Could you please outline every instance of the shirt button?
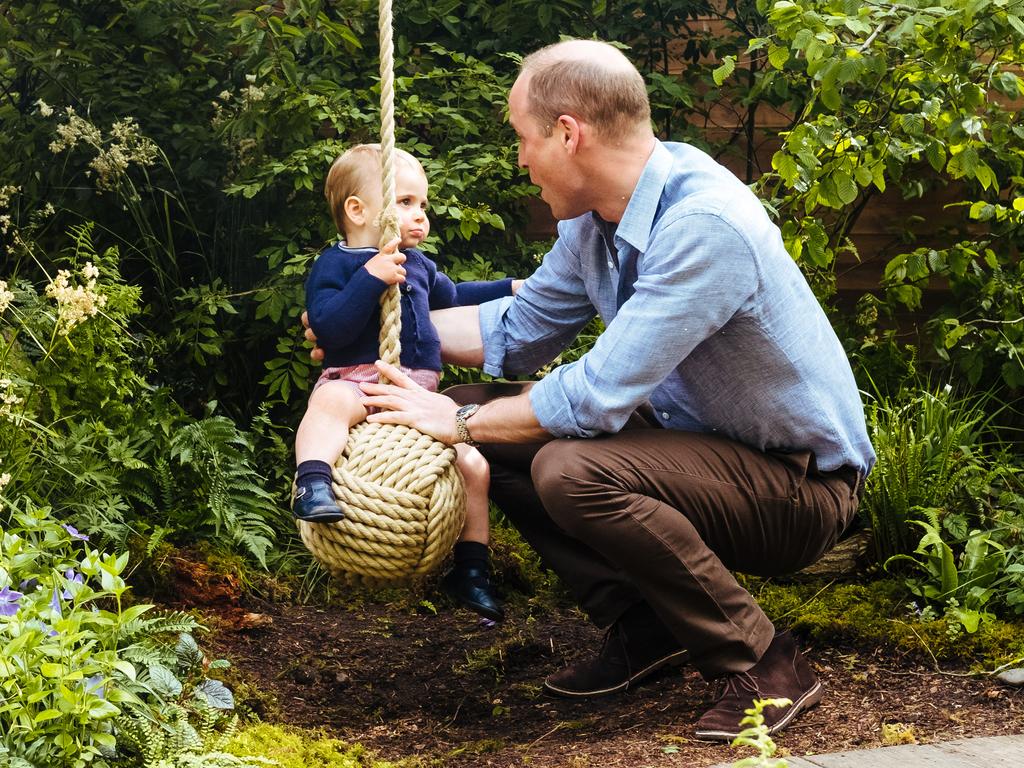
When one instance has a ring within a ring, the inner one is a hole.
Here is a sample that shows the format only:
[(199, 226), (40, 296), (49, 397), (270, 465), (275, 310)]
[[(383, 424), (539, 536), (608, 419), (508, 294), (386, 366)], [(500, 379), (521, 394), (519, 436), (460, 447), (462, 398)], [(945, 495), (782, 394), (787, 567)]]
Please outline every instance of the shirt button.
[(668, 412), (664, 412), (663, 411), (662, 416), (665, 420), (669, 420), (670, 419), (670, 415)]
[(613, 269), (614, 267), (613, 263), (610, 259), (607, 263), (609, 269)]

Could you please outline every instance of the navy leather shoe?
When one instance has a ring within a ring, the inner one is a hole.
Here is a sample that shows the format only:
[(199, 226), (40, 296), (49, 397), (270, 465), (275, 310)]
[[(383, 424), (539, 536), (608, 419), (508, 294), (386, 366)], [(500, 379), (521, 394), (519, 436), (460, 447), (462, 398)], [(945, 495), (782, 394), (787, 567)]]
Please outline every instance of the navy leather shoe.
[(496, 596), (486, 569), (468, 567), (454, 569), (444, 576), (441, 582), (441, 588), (450, 597), (463, 606), (486, 618), (496, 621), (504, 620), (504, 612)]
[(292, 512), (296, 519), (311, 523), (331, 523), (343, 520), (345, 516), (342, 508), (334, 495), (330, 484), (320, 479), (314, 479), (297, 487), (293, 500)]

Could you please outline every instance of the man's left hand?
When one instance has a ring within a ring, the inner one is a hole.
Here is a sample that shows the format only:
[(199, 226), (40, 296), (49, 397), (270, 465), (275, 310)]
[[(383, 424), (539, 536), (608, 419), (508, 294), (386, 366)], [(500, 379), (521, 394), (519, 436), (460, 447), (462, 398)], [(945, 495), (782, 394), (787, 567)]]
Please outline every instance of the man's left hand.
[(455, 445), (458, 441), (455, 415), (459, 405), (444, 395), (423, 389), (397, 368), (378, 359), (375, 364), (379, 371), (390, 380), (391, 384), (360, 383), (360, 387), (369, 396), (362, 401), (364, 406), (385, 409), (367, 416), (368, 422), (406, 425), (449, 445)]

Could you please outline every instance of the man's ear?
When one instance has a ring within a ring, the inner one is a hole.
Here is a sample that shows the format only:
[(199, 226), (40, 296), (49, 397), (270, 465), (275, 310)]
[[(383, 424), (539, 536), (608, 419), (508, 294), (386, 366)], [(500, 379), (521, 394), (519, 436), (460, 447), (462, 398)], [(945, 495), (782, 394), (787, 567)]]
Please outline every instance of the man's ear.
[(345, 199), (343, 206), (343, 210), (346, 217), (355, 225), (361, 227), (366, 225), (366, 205), (357, 195), (352, 195)]
[(555, 129), (558, 133), (563, 146), (570, 154), (574, 154), (580, 149), (580, 142), (584, 129), (583, 124), (571, 115), (559, 115)]

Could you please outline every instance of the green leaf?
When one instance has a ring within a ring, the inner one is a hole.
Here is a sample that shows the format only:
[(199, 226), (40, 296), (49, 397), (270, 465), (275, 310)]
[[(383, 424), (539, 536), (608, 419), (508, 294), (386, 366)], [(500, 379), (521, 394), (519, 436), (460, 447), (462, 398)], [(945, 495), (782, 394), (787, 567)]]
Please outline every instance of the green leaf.
[(990, 166), (984, 162), (979, 160), (975, 170), (975, 177), (985, 190), (998, 188), (998, 183), (996, 175)]
[(800, 174), (799, 167), (795, 158), (781, 149), (772, 156), (772, 166), (779, 174), (783, 180), (788, 186), (792, 187), (798, 179)]
[(203, 655), (196, 642), (190, 634), (182, 633), (179, 638), (175, 648), (175, 652), (179, 666), (187, 670), (198, 668), (202, 663), (203, 659)]
[(731, 55), (723, 57), (722, 64), (713, 70), (712, 74), (715, 84), (720, 86), (732, 73), (735, 69), (736, 57)]
[(786, 47), (777, 45), (773, 43), (769, 45), (768, 59), (771, 66), (779, 70), (783, 69), (790, 56), (790, 50)]
[(834, 174), (835, 189), (842, 203), (848, 205), (856, 200), (858, 193), (858, 188), (850, 174), (844, 171)]
[(932, 139), (925, 144), (925, 156), (931, 167), (936, 171), (941, 171), (946, 162), (946, 155), (945, 148), (938, 140)]
[(919, 135), (923, 133), (924, 129), (924, 119), (921, 114), (916, 112), (904, 114), (900, 116), (900, 124), (904, 131), (913, 135)]
[(164, 666), (159, 664), (153, 664), (148, 667), (149, 676), (154, 692), (161, 696), (168, 697), (173, 697), (179, 695), (182, 690), (182, 684), (171, 670)]
[(215, 680), (205, 679), (201, 685), (197, 686), (196, 691), (205, 697), (210, 706), (219, 709), (230, 710), (234, 708), (234, 701), (232, 693), (222, 682)]
[(966, 334), (970, 332), (970, 326), (964, 325), (958, 325), (950, 331), (946, 333), (943, 342), (946, 349), (952, 349)]

